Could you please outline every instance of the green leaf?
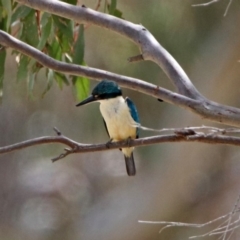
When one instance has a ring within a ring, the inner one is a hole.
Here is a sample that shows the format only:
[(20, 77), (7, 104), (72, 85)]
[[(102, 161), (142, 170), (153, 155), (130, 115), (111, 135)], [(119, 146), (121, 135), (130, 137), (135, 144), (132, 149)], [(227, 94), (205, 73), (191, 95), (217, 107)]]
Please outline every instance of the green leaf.
[(35, 47), (39, 46), (38, 45), (39, 40), (38, 39), (38, 27), (35, 15), (35, 10), (31, 10), (31, 12), (26, 16), (22, 22), (23, 22), (23, 27), (22, 32), (20, 38), (21, 40), (25, 41), (29, 44)]
[(117, 0), (111, 0), (111, 3), (109, 7), (109, 13), (112, 15), (114, 15), (115, 10), (117, 6)]
[(4, 69), (6, 57), (6, 50), (7, 49), (3, 48), (1, 49), (0, 50), (0, 102), (2, 102), (3, 92), (3, 86), (4, 74), (4, 70), (6, 69)]
[(78, 101), (80, 101), (84, 99), (88, 96), (89, 92), (89, 79), (85, 77), (78, 76), (74, 76), (73, 78), (75, 93), (76, 96)]
[(73, 38), (73, 31), (70, 27), (69, 29), (69, 24), (70, 20), (63, 18), (55, 16), (52, 16), (53, 18), (54, 23), (58, 29), (70, 39)]
[(42, 50), (44, 48), (49, 36), (51, 32), (52, 26), (52, 19), (49, 15), (46, 22), (46, 17), (44, 17), (48, 14), (44, 15), (43, 13), (43, 17), (45, 18), (42, 18), (43, 22), (42, 24), (40, 41), (39, 40), (38, 47), (36, 47), (40, 50)]
[(70, 55), (66, 53), (65, 55), (64, 53), (64, 61), (68, 63), (72, 63), (73, 62), (72, 57), (71, 55), (70, 57)]
[(47, 45), (48, 52), (50, 56), (57, 60), (61, 60), (62, 56), (62, 51), (60, 46), (59, 43), (56, 38), (54, 38), (51, 45)]
[(14, 1), (14, 3), (12, 0), (12, 9), (15, 10), (16, 8), (16, 6), (17, 8), (19, 4), (18, 3)]
[(50, 17), (51, 19), (51, 14), (45, 12), (44, 14), (43, 12), (43, 16), (42, 14), (40, 25), (41, 23), (41, 27), (43, 27), (48, 23), (49, 19)]
[(74, 63), (79, 64), (83, 64), (84, 58), (84, 50), (85, 46), (84, 35), (84, 27), (85, 26), (81, 25), (79, 27), (78, 37), (74, 45), (73, 62)]
[(0, 6), (0, 29), (6, 31), (7, 31), (6, 24), (7, 26), (7, 19), (5, 15), (6, 15), (6, 12), (4, 11), (2, 6)]
[(7, 13), (7, 21), (6, 28), (8, 32), (11, 23), (12, 11), (12, 1), (10, 0), (2, 0), (2, 4), (4, 8)]
[(111, 4), (107, 4), (107, 0), (105, 3), (104, 12), (106, 12), (106, 6), (108, 10), (108, 13), (119, 18), (122, 18), (123, 20), (122, 14), (123, 16), (122, 10), (121, 12), (118, 8), (117, 10), (117, 0), (111, 0)]
[(35, 82), (36, 77), (36, 73), (34, 73), (30, 71), (28, 75), (28, 96), (29, 98), (33, 98), (33, 90)]
[(1, 0), (0, 2), (0, 22), (1, 22), (4, 16), (2, 4), (1, 6)]
[(56, 29), (56, 35), (57, 35), (59, 39), (59, 43), (61, 43), (61, 47), (63, 52), (67, 52), (70, 53), (72, 49), (73, 37), (73, 30), (74, 26), (73, 21), (71, 21), (67, 19), (61, 18), (54, 16), (53, 15), (53, 19), (54, 25)]
[[(73, 63), (77, 64), (86, 65), (84, 61), (84, 50), (85, 46), (84, 35), (84, 27), (85, 26), (81, 25), (79, 27), (78, 37), (74, 45)], [(80, 101), (87, 97), (89, 92), (89, 79), (86, 77), (77, 76), (73, 76), (72, 81), (74, 86), (75, 92), (75, 94), (78, 100)]]
[(54, 76), (56, 81), (58, 84), (61, 90), (63, 87), (63, 83), (66, 83), (64, 84), (69, 85), (69, 82), (67, 78), (64, 74), (58, 72), (54, 72)]
[(68, 4), (76, 5), (77, 4), (77, 0), (65, 0), (62, 2), (70, 3)]
[(26, 80), (28, 76), (28, 70), (29, 58), (26, 56), (21, 54), (20, 56), (19, 65), (17, 72), (17, 81), (19, 81)]
[(108, 5), (107, 0), (105, 0), (104, 3), (104, 7), (103, 12), (106, 13), (108, 8)]
[(113, 15), (119, 18), (122, 18), (123, 13), (118, 9), (115, 9)]
[(59, 40), (62, 50), (62, 52), (67, 53), (69, 53), (70, 54), (72, 50), (72, 46), (73, 40), (74, 39), (70, 40), (63, 34), (60, 36), (60, 42)]
[(26, 6), (22, 5), (17, 8), (16, 9), (13, 14), (12, 16), (11, 23), (12, 23), (20, 19), (22, 19), (26, 17), (31, 11), (32, 9)]
[(49, 91), (53, 84), (54, 76), (54, 71), (50, 69), (47, 69), (47, 84), (46, 88), (42, 94), (42, 99), (48, 91)]

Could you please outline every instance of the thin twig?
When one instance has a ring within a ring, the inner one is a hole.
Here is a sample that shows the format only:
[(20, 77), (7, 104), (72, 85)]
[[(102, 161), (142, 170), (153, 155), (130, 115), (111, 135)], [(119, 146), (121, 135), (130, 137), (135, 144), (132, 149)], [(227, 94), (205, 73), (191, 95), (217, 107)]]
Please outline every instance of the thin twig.
[(62, 135), (62, 134), (58, 128), (56, 127), (53, 128), (56, 133), (58, 136)]
[[(229, 219), (226, 220), (217, 227), (210, 231), (204, 234), (195, 236), (191, 236), (190, 239), (198, 238), (202, 238), (208, 236), (219, 235), (225, 233), (225, 231), (229, 232), (233, 230), (232, 229), (236, 227), (237, 226), (233, 226), (236, 225), (239, 221), (239, 219), (229, 224), (228, 223)], [(227, 226), (232, 227), (227, 230), (226, 231), (227, 227), (229, 227)], [(231, 217), (235, 214), (232, 215), (231, 213), (230, 217)], [(223, 239), (225, 239), (224, 237), (223, 235)]]
[(221, 0), (213, 0), (211, 1), (210, 1), (206, 3), (193, 4), (192, 7), (205, 7), (211, 5), (220, 1)]
[[(226, 214), (208, 222), (201, 224), (195, 224), (178, 222), (158, 221), (146, 221), (140, 220), (137, 222), (141, 223), (154, 224), (167, 225), (160, 229), (159, 233), (161, 233), (166, 229), (172, 227), (183, 227), (202, 228), (212, 224), (216, 222), (218, 222), (224, 219), (226, 219), (226, 220), (222, 222), (219, 226), (208, 232), (201, 235), (198, 235), (189, 237), (189, 239), (201, 238), (209, 236), (219, 235), (223, 235), (221, 237), (222, 240), (229, 240), (233, 233), (235, 229), (239, 228), (240, 226), (239, 221), (240, 223), (240, 217), (239, 215), (238, 219), (232, 222), (231, 221), (233, 217), (236, 213), (240, 212), (240, 208), (238, 207), (240, 200), (240, 195), (239, 195), (237, 200), (232, 211), (230, 213)], [(228, 237), (228, 239), (226, 239), (227, 235), (227, 233), (230, 233)]]
[[(213, 0), (211, 1), (210, 1), (206, 3), (193, 4), (192, 7), (205, 7), (211, 5), (220, 1), (221, 0)], [(233, 1), (234, 0), (229, 0), (229, 1), (223, 16), (226, 17), (226, 16), (231, 5)]]
[(226, 220), (220, 224), (215, 228), (214, 229), (209, 231), (209, 232), (199, 235), (189, 237), (189, 239), (202, 238), (207, 236), (211, 236), (209, 235), (217, 230), (215, 229), (219, 229), (223, 227), (221, 226), (225, 226), (223, 225), (227, 224), (228, 220), (229, 219)]
[(231, 5), (233, 0), (229, 0), (227, 7), (224, 14), (224, 18), (226, 16)]
[(231, 223), (232, 217), (234, 214), (239, 204), (240, 198), (240, 194), (239, 194), (234, 206), (232, 211), (232, 215), (229, 216), (228, 223), (226, 228), (226, 232), (225, 230), (223, 237), (223, 240), (225, 240), (225, 239), (227, 235), (227, 233), (229, 229), (227, 228), (229, 228)]
[(97, 4), (96, 5), (95, 10), (98, 11), (101, 5), (101, 1), (103, 0), (97, 0)]
[(132, 57), (129, 57), (128, 60), (130, 63), (135, 62), (143, 61), (144, 59), (142, 54), (138, 55)]
[[(151, 221), (141, 220), (137, 221), (140, 223), (151, 224), (169, 225), (179, 227), (193, 227), (200, 228), (204, 227), (208, 225), (210, 225), (227, 217), (231, 215), (233, 213), (228, 213), (224, 215), (212, 220), (205, 223), (199, 224), (195, 224), (179, 222), (160, 221)], [(240, 209), (238, 209), (237, 212), (240, 212)]]

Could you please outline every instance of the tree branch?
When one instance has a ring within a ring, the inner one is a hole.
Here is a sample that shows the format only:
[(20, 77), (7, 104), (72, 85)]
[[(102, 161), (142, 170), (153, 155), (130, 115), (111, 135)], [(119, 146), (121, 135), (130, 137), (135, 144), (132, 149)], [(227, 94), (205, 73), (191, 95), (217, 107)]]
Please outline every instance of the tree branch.
[[(210, 1), (205, 3), (193, 4), (192, 7), (205, 7), (211, 5), (220, 1), (221, 0), (212, 0)], [(229, 0), (229, 1), (223, 16), (225, 17), (226, 16), (231, 5), (233, 0)]]
[[(240, 195), (239, 195), (237, 200), (232, 211), (227, 214), (224, 215), (207, 222), (201, 224), (191, 223), (176, 222), (162, 221), (151, 221), (139, 220), (138, 223), (165, 225), (160, 229), (159, 234), (163, 232), (165, 230), (169, 228), (176, 227), (200, 228), (202, 228), (208, 226), (209, 229), (211, 225), (218, 223), (221, 223), (216, 227), (215, 227), (211, 230), (203, 234), (189, 237), (189, 239), (194, 239), (199, 238), (208, 237), (216, 235), (220, 235), (219, 239), (225, 240), (227, 239), (229, 240), (235, 229), (239, 228), (240, 224), (239, 225), (240, 220), (239, 215), (240, 207), (239, 209), (240, 196)], [(233, 218), (237, 218), (235, 219), (233, 221)], [(230, 233), (229, 235), (227, 234)]]
[[(226, 144), (231, 145), (240, 146), (240, 137), (223, 135), (223, 134), (235, 132), (231, 130), (214, 128), (202, 126), (203, 127), (194, 127), (178, 129), (164, 129), (161, 131), (174, 131), (170, 134), (162, 135), (148, 137), (127, 141), (112, 142), (107, 144), (106, 143), (96, 144), (87, 144), (79, 143), (59, 133), (58, 136), (48, 136), (36, 138), (3, 147), (0, 147), (0, 154), (6, 153), (22, 149), (33, 146), (52, 143), (61, 143), (71, 148), (64, 148), (65, 152), (57, 157), (53, 158), (53, 162), (54, 161), (61, 159), (71, 154), (76, 153), (92, 152), (99, 151), (104, 151), (112, 149), (117, 149), (127, 147), (134, 147), (145, 146), (149, 145), (170, 142), (198, 142), (212, 144)], [(200, 133), (199, 130), (203, 130)]]
[(163, 48), (149, 31), (140, 24), (135, 24), (119, 18), (106, 14), (98, 12), (88, 8), (79, 6), (74, 6), (60, 1), (52, 0), (53, 1), (45, 0), (16, 0), (18, 2), (35, 9), (47, 12), (63, 17), (74, 20), (75, 22), (82, 23), (88, 23), (104, 28), (108, 29), (117, 33), (129, 39), (135, 43), (141, 50), (144, 60), (150, 60), (154, 62), (160, 66), (173, 83), (177, 89), (179, 93), (192, 98), (197, 99), (202, 98), (202, 96), (193, 85), (188, 77), (181, 67), (173, 57)]
[(93, 78), (99, 80), (106, 79), (110, 79), (118, 82), (121, 86), (129, 88), (152, 96), (156, 98), (160, 98), (169, 103), (177, 105), (181, 107), (189, 110), (199, 115), (204, 118), (214, 121), (234, 126), (240, 126), (240, 109), (228, 106), (225, 106), (208, 100), (203, 98), (196, 100), (160, 87), (156, 85), (134, 78), (121, 75), (94, 68), (65, 63), (54, 59), (46, 55), (37, 49), (19, 40), (5, 32), (0, 30), (0, 44), (6, 47), (10, 47), (34, 59), (44, 66), (53, 70), (74, 75), (79, 75), (88, 77)]
[(78, 75), (85, 76), (99, 80), (104, 78), (113, 80), (117, 82), (122, 86), (162, 99), (167, 102), (174, 104), (189, 110), (199, 115), (203, 118), (222, 123), (234, 126), (240, 126), (240, 109), (219, 104), (209, 100), (204, 97), (198, 92), (181, 67), (176, 61), (157, 41), (142, 25), (138, 25), (109, 15), (97, 12), (88, 8), (70, 5), (60, 1), (36, 0), (16, 0), (20, 3), (39, 10), (44, 11), (77, 21), (78, 22), (89, 23), (109, 29), (126, 37), (139, 46), (142, 52), (142, 56), (144, 60), (150, 60), (158, 64), (165, 72), (171, 80), (179, 93), (175, 93), (150, 83), (145, 82), (138, 79), (128, 77), (93, 68), (70, 64), (58, 61), (46, 55), (40, 51), (20, 41), (8, 34), (0, 30), (0, 42), (3, 46), (10, 47), (33, 58), (44, 66), (53, 70), (74, 75)]

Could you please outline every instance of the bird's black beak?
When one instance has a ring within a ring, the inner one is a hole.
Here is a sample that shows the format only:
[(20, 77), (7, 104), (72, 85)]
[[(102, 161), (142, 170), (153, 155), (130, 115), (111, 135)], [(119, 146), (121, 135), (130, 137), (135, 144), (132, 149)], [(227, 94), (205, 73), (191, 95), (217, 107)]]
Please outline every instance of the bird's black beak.
[(77, 107), (80, 106), (93, 102), (99, 100), (97, 98), (92, 95), (90, 96), (81, 102), (76, 105)]

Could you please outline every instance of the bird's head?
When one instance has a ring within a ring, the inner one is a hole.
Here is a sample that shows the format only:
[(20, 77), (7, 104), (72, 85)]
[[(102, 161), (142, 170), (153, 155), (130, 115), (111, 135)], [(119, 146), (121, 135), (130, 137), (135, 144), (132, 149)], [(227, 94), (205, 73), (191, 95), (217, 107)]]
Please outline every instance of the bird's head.
[(91, 102), (103, 100), (107, 100), (108, 99), (117, 97), (122, 95), (122, 92), (120, 88), (115, 82), (106, 80), (104, 80), (97, 84), (92, 91), (92, 94), (87, 98), (81, 102), (76, 105), (77, 106), (81, 106), (87, 104)]

